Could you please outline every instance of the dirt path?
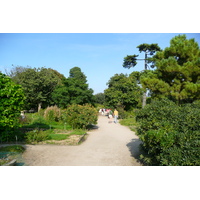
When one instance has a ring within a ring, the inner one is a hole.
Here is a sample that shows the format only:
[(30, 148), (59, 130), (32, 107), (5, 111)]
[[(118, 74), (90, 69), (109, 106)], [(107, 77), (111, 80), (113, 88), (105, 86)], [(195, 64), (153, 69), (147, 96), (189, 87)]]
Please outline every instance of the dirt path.
[(140, 166), (140, 163), (137, 162), (135, 158), (138, 154), (138, 146), (140, 142), (135, 134), (127, 127), (114, 123), (108, 124), (108, 118), (104, 116), (99, 116), (98, 123), (97, 125), (99, 128), (95, 130), (88, 132), (88, 136), (87, 140), (80, 145), (76, 146), (70, 146), (48, 145), (27, 145), (27, 150), (23, 155), (26, 165), (33, 166)]

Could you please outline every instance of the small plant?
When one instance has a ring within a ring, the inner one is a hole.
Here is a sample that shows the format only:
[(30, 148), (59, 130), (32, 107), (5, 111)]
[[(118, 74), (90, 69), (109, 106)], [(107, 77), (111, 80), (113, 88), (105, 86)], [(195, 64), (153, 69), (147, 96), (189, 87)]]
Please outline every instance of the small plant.
[(26, 137), (26, 142), (29, 143), (35, 143), (47, 140), (48, 138), (48, 133), (44, 131), (40, 131), (39, 129), (36, 129), (34, 130), (26, 133), (25, 139)]

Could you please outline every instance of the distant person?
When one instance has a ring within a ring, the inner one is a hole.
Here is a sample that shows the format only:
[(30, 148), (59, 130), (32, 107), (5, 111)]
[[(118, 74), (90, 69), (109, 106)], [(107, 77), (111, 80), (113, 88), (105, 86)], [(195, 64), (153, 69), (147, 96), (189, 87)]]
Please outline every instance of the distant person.
[(111, 109), (109, 109), (108, 118), (109, 118), (109, 122), (107, 123), (112, 123), (113, 113)]
[(118, 116), (118, 112), (115, 108), (114, 113), (114, 123), (117, 123)]

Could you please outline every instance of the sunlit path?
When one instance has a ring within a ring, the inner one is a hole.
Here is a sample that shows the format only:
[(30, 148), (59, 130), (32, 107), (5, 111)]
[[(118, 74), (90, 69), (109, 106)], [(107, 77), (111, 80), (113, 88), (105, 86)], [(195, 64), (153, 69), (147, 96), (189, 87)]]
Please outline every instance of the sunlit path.
[(87, 140), (78, 146), (69, 146), (47, 145), (27, 145), (27, 150), (23, 156), (25, 160), (26, 165), (37, 166), (139, 166), (139, 164), (134, 157), (138, 154), (138, 149), (139, 141), (137, 136), (131, 131), (126, 127), (119, 124), (112, 123), (108, 123), (108, 118), (104, 116), (100, 116), (98, 120), (98, 129), (88, 132), (88, 136)]

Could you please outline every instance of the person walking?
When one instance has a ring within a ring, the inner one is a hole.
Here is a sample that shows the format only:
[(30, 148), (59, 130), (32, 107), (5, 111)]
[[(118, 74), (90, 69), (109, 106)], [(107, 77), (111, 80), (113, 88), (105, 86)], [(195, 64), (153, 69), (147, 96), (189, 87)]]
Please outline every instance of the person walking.
[(114, 113), (114, 123), (117, 123), (118, 116), (118, 112), (115, 108)]
[(111, 109), (110, 108), (108, 114), (109, 122), (107, 123), (112, 123), (113, 113)]

